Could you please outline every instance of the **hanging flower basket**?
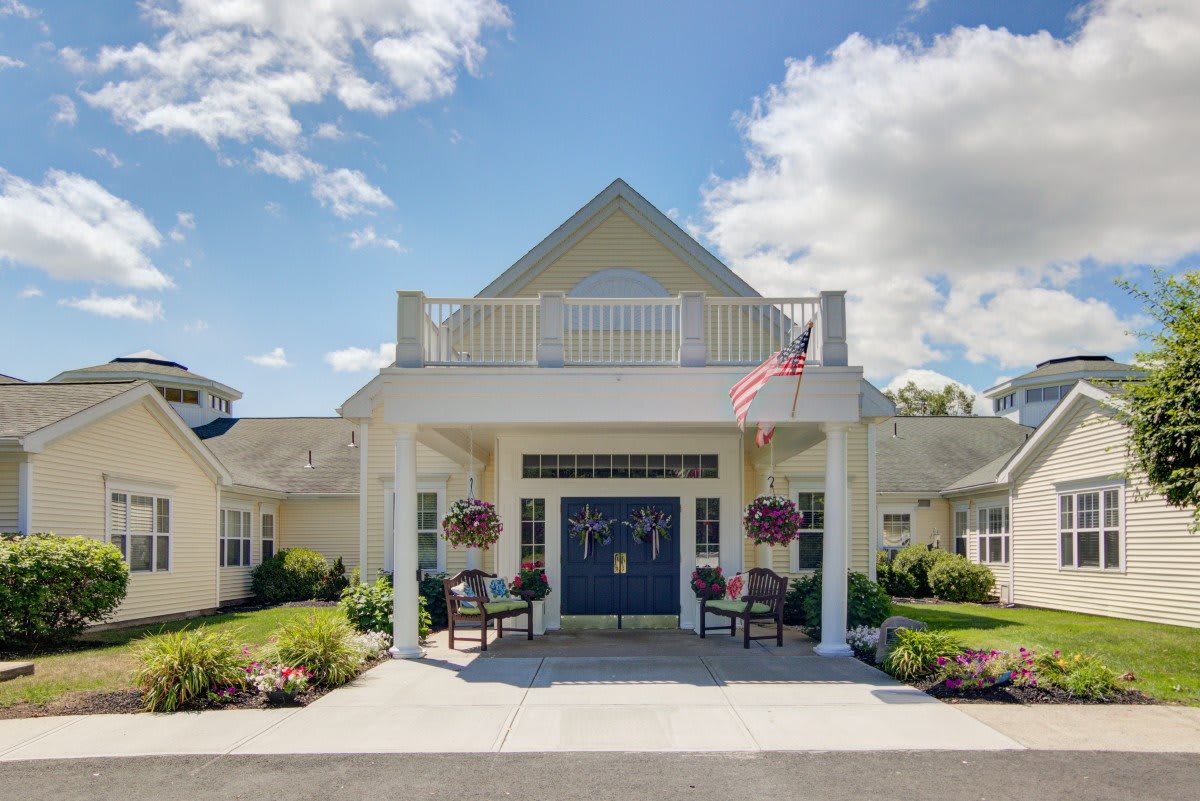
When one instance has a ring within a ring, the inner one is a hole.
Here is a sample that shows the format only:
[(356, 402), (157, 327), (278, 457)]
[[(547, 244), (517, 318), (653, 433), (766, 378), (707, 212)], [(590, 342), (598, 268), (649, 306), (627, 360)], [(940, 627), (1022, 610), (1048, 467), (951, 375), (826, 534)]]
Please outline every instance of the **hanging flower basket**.
[(580, 542), (584, 549), (585, 560), (590, 554), (592, 544), (607, 545), (612, 542), (612, 526), (616, 521), (606, 518), (599, 512), (593, 512), (588, 505), (575, 517), (567, 519), (570, 536)]
[(778, 545), (787, 545), (797, 536), (805, 519), (792, 501), (785, 497), (773, 495), (765, 495), (757, 498), (745, 507), (743, 524), (746, 536), (757, 544)]
[(643, 507), (632, 512), (628, 520), (623, 524), (631, 529), (631, 536), (637, 543), (643, 543), (649, 540), (652, 544), (653, 559), (657, 559), (660, 548), (660, 540), (670, 540), (670, 530), (672, 518), (662, 510), (656, 507)]
[(448, 513), (442, 522), (443, 538), (455, 548), (459, 546), (481, 548), (487, 548), (497, 542), (504, 527), (494, 505), (488, 502), (471, 498), (457, 500), (451, 504)]

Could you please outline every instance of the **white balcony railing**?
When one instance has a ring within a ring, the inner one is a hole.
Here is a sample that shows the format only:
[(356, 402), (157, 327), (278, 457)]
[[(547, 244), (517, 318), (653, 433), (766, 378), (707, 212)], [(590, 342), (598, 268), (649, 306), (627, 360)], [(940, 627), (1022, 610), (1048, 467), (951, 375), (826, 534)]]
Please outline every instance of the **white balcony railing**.
[(637, 298), (570, 298), (559, 292), (543, 293), (534, 298), (427, 298), (420, 292), (398, 293), (397, 367), (478, 365), (495, 366), (634, 366), (677, 365), (690, 367), (755, 365), (794, 340), (811, 320), (815, 322), (808, 363), (836, 366), (846, 364), (845, 292), (827, 292), (808, 298), (707, 297), (701, 292), (685, 292), (673, 297)]

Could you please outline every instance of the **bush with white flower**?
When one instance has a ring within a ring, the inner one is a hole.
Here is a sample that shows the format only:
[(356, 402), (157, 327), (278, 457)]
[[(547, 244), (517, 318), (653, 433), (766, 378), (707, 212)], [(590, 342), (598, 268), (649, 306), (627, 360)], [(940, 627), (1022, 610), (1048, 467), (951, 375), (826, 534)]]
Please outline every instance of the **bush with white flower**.
[(876, 651), (879, 638), (879, 628), (861, 625), (850, 629), (846, 633), (846, 642), (858, 657), (873, 657)]
[(392, 636), (384, 632), (374, 631), (355, 635), (354, 643), (368, 660), (382, 657), (392, 645)]

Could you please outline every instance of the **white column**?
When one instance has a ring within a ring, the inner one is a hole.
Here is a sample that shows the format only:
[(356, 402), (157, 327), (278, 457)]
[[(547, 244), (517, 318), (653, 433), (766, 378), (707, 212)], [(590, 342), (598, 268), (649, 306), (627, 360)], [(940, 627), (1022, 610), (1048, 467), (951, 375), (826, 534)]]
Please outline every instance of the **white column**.
[(564, 341), (564, 306), (565, 292), (539, 292), (539, 341), (537, 347), (537, 362), (540, 367), (563, 367), (565, 362)]
[(395, 367), (423, 367), (425, 356), (423, 338), (423, 329), (425, 322), (424, 293), (417, 291), (397, 291), (397, 338), (395, 356)]
[(847, 476), (847, 425), (842, 423), (826, 423), (824, 428), (826, 434), (825, 527), (823, 543), (821, 641), (814, 650), (820, 656), (852, 656), (852, 651), (845, 641), (847, 614), (847, 557), (848, 523), (846, 510)]
[(705, 338), (704, 315), (705, 293), (701, 291), (687, 291), (679, 293), (680, 309), (680, 327), (681, 337), (679, 359), (680, 367), (703, 367), (707, 365), (707, 346)]
[[(772, 568), (772, 562), (773, 546), (764, 543), (760, 543), (755, 545), (756, 561), (756, 566), (762, 568)], [(759, 473), (760, 482), (759, 495), (771, 495), (774, 491), (770, 484), (771, 480), (771, 473), (763, 474)]]
[(418, 658), (424, 655), (418, 640), (418, 591), (416, 573), (418, 567), (417, 544), (416, 474), (416, 427), (398, 428), (395, 434), (395, 486), (392, 529), (394, 559), (393, 580), (393, 646), (390, 652), (394, 658)]
[[(482, 549), (478, 548), (470, 547), (466, 549), (466, 565), (467, 569), (482, 569)], [(476, 498), (480, 497), (480, 480), (479, 471), (476, 466), (475, 468), (469, 468), (467, 475), (468, 487), (472, 497)]]

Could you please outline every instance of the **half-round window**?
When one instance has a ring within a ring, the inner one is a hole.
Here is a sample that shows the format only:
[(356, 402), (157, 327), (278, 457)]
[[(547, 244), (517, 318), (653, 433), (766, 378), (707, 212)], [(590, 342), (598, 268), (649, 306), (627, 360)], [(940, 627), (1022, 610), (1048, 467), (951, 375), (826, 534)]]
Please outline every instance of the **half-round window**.
[(666, 297), (670, 294), (658, 281), (639, 271), (626, 268), (610, 268), (589, 275), (573, 287), (567, 294), (573, 297), (614, 298)]

